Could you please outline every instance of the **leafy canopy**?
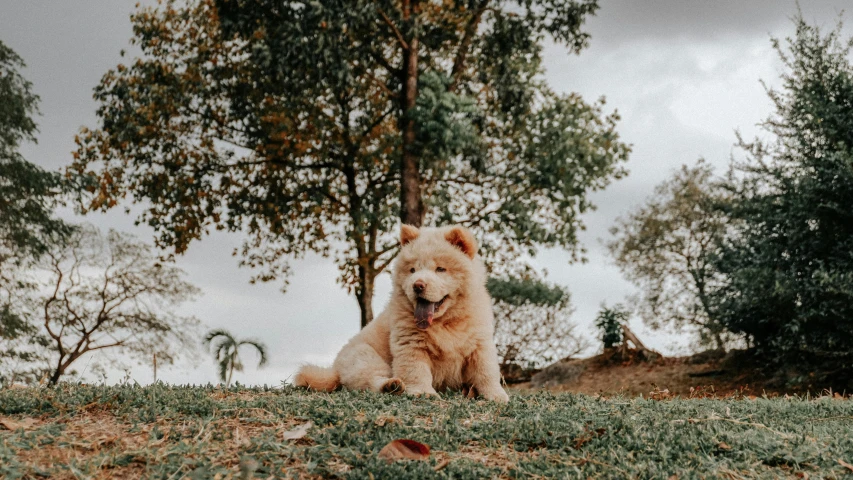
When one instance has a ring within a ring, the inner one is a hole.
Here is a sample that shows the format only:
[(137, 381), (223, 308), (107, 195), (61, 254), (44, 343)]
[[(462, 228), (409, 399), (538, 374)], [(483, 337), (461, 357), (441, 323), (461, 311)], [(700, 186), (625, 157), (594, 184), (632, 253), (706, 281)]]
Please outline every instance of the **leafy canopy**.
[(800, 15), (795, 18), (796, 34), (785, 42), (773, 41), (786, 68), (781, 89), (768, 91), (777, 111), (763, 124), (771, 139), (739, 142), (749, 159), (734, 166), (729, 185), (734, 201), (729, 214), (737, 228), (725, 243), (715, 264), (727, 281), (714, 292), (720, 320), (731, 331), (747, 335), (760, 350), (776, 356), (848, 358), (841, 363), (848, 365), (853, 351), (853, 179), (853, 63), (851, 59), (852, 38), (843, 38), (841, 25), (827, 33), (809, 24)]
[[(490, 258), (512, 259), (539, 246), (562, 246), (579, 256), (577, 237), (581, 214), (592, 207), (587, 195), (621, 176), (629, 150), (616, 133), (617, 114), (605, 115), (602, 101), (587, 103), (579, 95), (555, 93), (543, 80), (542, 45), (549, 37), (577, 52), (587, 45), (589, 36), (581, 30), (585, 18), (597, 10), (596, 1), (493, 1), (465, 2), (355, 1), (283, 2), (268, 0), (171, 0), (155, 8), (141, 8), (133, 17), (134, 39), (143, 56), (107, 72), (95, 90), (100, 126), (80, 133), (75, 163), (68, 169), (83, 193), (83, 210), (107, 210), (128, 199), (146, 205), (140, 220), (157, 229), (159, 244), (180, 252), (213, 228), (250, 234), (241, 252), (244, 264), (260, 269), (257, 280), (273, 280), (289, 273), (288, 259), (312, 252), (334, 255), (341, 270), (340, 282), (357, 295), (363, 312), (369, 312), (375, 276), (385, 270), (397, 252), (396, 228), (403, 184), (412, 180), (424, 204), (426, 223), (461, 223), (476, 229)], [(403, 180), (401, 162), (404, 153), (417, 155), (417, 176)], [(418, 39), (416, 71), (406, 71), (415, 49), (406, 39)], [(418, 91), (411, 109), (403, 103), (413, 84)], [(413, 121), (413, 139), (404, 136)]]
[(20, 262), (32, 254), (37, 254), (44, 250), (48, 235), (67, 230), (64, 223), (52, 217), (56, 194), (61, 183), (58, 174), (47, 172), (24, 159), (17, 150), (23, 141), (36, 142), (37, 126), (33, 117), (37, 114), (39, 97), (32, 92), (32, 84), (19, 73), (25, 66), (22, 59), (0, 40), (0, 262), (14, 260)]
[(714, 178), (712, 167), (701, 159), (694, 167), (685, 165), (657, 187), (654, 194), (641, 206), (619, 220), (611, 230), (614, 237), (608, 246), (620, 269), (640, 290), (638, 305), (640, 315), (647, 324), (654, 328), (670, 326), (678, 330), (688, 329), (697, 335), (700, 345), (714, 344), (718, 348), (724, 348), (731, 338), (717, 318), (711, 304), (710, 291), (722, 280), (712, 260), (729, 229), (727, 217), (722, 209), (727, 201), (726, 196)]

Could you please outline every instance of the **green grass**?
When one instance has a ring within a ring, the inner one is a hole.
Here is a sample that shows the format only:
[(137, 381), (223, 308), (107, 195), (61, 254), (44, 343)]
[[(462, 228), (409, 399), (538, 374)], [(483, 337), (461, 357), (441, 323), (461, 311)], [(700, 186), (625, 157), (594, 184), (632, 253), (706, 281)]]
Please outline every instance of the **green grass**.
[[(278, 477), (419, 478), (665, 478), (814, 478), (842, 478), (853, 473), (838, 461), (853, 463), (853, 401), (836, 399), (650, 400), (615, 397), (606, 399), (572, 394), (514, 394), (509, 405), (467, 400), (455, 393), (432, 399), (353, 392), (318, 394), (292, 389), (232, 389), (226, 393), (215, 387), (105, 387), (68, 385), (55, 389), (14, 389), (0, 391), (0, 419), (37, 419), (36, 425), (14, 431), (0, 430), (0, 478), (51, 476), (59, 478), (259, 478)], [(386, 443), (402, 437), (428, 444), (432, 450), (429, 460), (387, 463), (375, 455)], [(282, 434), (310, 420), (314, 425), (303, 439), (285, 441)]]

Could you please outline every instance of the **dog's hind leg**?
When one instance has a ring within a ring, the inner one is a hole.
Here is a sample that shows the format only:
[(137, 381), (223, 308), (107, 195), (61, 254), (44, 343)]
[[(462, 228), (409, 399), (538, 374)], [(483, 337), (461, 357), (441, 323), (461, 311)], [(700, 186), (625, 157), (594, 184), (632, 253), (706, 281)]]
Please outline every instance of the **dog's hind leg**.
[(391, 368), (385, 361), (369, 344), (363, 343), (346, 345), (335, 361), (335, 370), (339, 372), (341, 384), (346, 388), (351, 389), (390, 393), (402, 393), (405, 389), (403, 382), (397, 378), (393, 378)]

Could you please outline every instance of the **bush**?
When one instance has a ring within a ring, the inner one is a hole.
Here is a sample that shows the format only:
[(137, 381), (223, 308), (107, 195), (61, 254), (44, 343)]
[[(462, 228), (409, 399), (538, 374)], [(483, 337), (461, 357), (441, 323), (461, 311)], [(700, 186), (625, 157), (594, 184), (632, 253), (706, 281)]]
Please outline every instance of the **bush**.
[(551, 362), (578, 354), (586, 347), (586, 343), (576, 332), (577, 325), (570, 319), (572, 311), (569, 292), (556, 285), (551, 285), (538, 279), (526, 277), (527, 278), (490, 278), (486, 285), (493, 299), (495, 315), (495, 339), (501, 364), (504, 370), (511, 365), (516, 365), (526, 368), (539, 368)]

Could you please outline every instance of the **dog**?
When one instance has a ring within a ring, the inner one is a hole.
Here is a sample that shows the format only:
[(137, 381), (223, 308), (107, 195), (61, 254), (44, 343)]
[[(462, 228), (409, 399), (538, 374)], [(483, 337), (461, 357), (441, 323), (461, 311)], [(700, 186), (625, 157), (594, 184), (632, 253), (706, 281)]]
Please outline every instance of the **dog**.
[(421, 229), (403, 224), (400, 233), (400, 251), (393, 270), (393, 289), (389, 304), (379, 316), (365, 327), (343, 347), (330, 369), (307, 364), (301, 368), (293, 380), (295, 385), (318, 391), (333, 391), (340, 387), (356, 390), (429, 396), (436, 395), (438, 391), (462, 389), (469, 397), (479, 395), (489, 400), (504, 403), (510, 401), (506, 391), (502, 388), (497, 353), (493, 338), (494, 322), (491, 299), (485, 287), (486, 269), (477, 254), (477, 243), (470, 231), (461, 226)]

